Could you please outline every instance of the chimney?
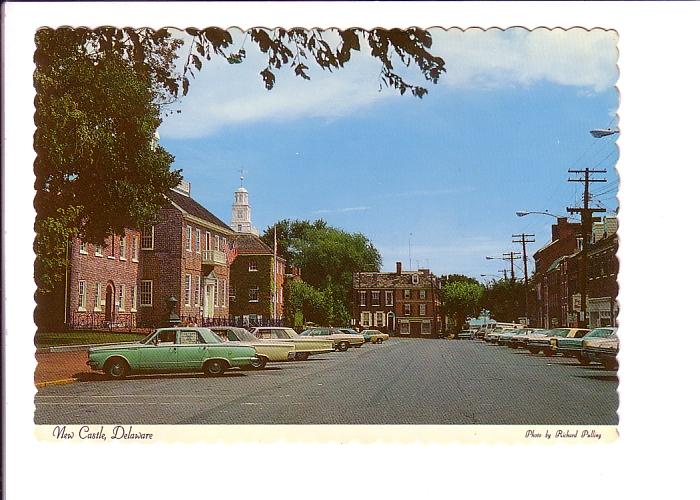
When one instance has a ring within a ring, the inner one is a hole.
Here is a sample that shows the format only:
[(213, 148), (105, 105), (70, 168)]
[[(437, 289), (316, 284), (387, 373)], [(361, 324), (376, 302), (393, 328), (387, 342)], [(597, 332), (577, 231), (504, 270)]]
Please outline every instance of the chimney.
[(402, 263), (399, 261), (397, 261), (396, 264), (396, 274), (401, 274), (402, 272)]

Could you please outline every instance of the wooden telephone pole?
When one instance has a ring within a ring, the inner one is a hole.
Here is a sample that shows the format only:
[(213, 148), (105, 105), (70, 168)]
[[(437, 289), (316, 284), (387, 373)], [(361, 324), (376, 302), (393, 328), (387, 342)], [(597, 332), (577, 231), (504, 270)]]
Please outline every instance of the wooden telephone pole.
[(594, 179), (590, 177), (591, 174), (602, 173), (607, 173), (606, 169), (597, 170), (588, 168), (581, 170), (568, 169), (568, 173), (584, 174), (584, 178), (568, 179), (569, 182), (584, 182), (583, 207), (567, 207), (567, 212), (580, 214), (581, 218), (582, 238), (583, 236), (581, 256), (582, 256), (580, 274), (581, 314), (577, 323), (585, 328), (588, 324), (587, 317), (587, 296), (588, 274), (588, 253), (592, 231), (592, 217), (593, 213), (602, 212), (606, 212), (605, 208), (589, 208), (589, 201), (590, 197), (589, 188), (590, 183), (597, 182), (606, 182), (606, 179)]

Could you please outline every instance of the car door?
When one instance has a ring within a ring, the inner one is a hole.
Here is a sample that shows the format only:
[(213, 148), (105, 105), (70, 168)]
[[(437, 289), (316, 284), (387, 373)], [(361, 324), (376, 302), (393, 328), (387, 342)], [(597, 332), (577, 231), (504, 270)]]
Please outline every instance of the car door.
[(177, 362), (176, 330), (172, 329), (166, 329), (158, 332), (149, 342), (139, 349), (137, 359), (137, 364), (134, 368), (141, 370), (164, 370), (175, 369)]
[(208, 344), (205, 342), (200, 333), (195, 330), (182, 329), (178, 331), (178, 341), (176, 346), (177, 350), (177, 370), (196, 370), (202, 367), (204, 359), (208, 356)]

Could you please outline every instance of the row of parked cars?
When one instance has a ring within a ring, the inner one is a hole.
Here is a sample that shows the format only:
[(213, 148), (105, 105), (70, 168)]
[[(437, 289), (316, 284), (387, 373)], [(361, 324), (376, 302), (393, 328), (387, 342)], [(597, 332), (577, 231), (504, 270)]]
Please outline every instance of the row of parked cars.
[(593, 329), (571, 328), (538, 329), (534, 328), (518, 328), (506, 329), (498, 328), (490, 330), (479, 330), (471, 332), (462, 332), (461, 338), (481, 339), (487, 342), (516, 349), (521, 348), (529, 350), (533, 355), (542, 353), (546, 356), (562, 355), (575, 358), (583, 365), (587, 365), (593, 362), (600, 363), (608, 370), (616, 370), (618, 366), (617, 355), (619, 351), (619, 340), (617, 336), (617, 327), (602, 327)]
[(91, 347), (88, 351), (88, 364), (92, 370), (104, 372), (109, 378), (120, 379), (131, 373), (148, 372), (175, 372), (200, 371), (211, 376), (221, 375), (231, 368), (238, 367), (242, 369), (263, 369), (269, 362), (304, 361), (310, 356), (337, 351), (343, 352), (352, 347), (360, 347), (367, 342), (382, 343), (390, 336), (376, 330), (364, 330), (361, 334), (349, 328), (316, 327), (307, 329), (298, 334), (293, 328), (277, 327), (257, 327), (249, 330), (235, 327), (215, 327), (209, 328), (181, 326), (156, 330), (137, 343), (125, 343)]

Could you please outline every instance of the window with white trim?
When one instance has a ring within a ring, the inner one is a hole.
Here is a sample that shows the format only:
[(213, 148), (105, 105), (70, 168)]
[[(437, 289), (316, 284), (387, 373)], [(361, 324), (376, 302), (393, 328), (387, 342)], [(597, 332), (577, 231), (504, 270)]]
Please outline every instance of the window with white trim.
[(400, 333), (403, 334), (410, 334), (410, 325), (408, 321), (400, 321)]
[(222, 237), (221, 248), (221, 250), (226, 252), (228, 250), (227, 243), (227, 239), (226, 237)]
[(192, 279), (191, 274), (186, 274), (185, 277), (185, 282), (184, 293), (185, 305), (190, 307), (191, 303), (191, 297)]
[(411, 312), (411, 304), (404, 304), (404, 315), (409, 316), (410, 316)]
[(426, 290), (422, 289), (419, 292), (419, 298), (423, 300), (425, 300), (427, 295)]
[(249, 272), (257, 271), (258, 269), (257, 261), (253, 261), (255, 260), (249, 262)]
[(217, 235), (215, 235), (214, 238), (214, 249), (218, 251), (220, 251), (220, 237)]
[(371, 292), (372, 300), (372, 306), (379, 306), (380, 304), (380, 291), (373, 291)]
[(153, 284), (152, 280), (142, 280), (140, 283), (140, 307), (152, 307), (152, 300)]
[(99, 256), (102, 257), (103, 255), (103, 245), (99, 244), (96, 244), (95, 247), (95, 256)]
[(86, 254), (88, 253), (88, 249), (87, 244), (86, 242), (80, 241), (79, 246), (79, 253), (82, 254)]
[(101, 283), (96, 283), (95, 287), (94, 306), (94, 311), (100, 311), (101, 309), (101, 292), (102, 290)]
[(137, 309), (138, 295), (138, 287), (137, 285), (133, 285), (131, 291), (132, 296), (131, 297), (131, 311), (136, 313)]
[(124, 286), (123, 284), (118, 286), (118, 294), (117, 298), (118, 302), (118, 310), (121, 311), (125, 311), (125, 284)]
[(361, 325), (364, 327), (370, 327), (371, 325), (371, 312), (362, 312), (361, 315)]
[(394, 292), (392, 291), (385, 291), (385, 305), (388, 306), (393, 306), (394, 304)]
[(148, 250), (154, 250), (154, 225), (150, 224), (144, 226), (142, 232), (141, 245), (141, 249)]
[(219, 305), (219, 292), (220, 282), (218, 278), (217, 277), (214, 289), (214, 307), (218, 307)]
[(189, 225), (186, 226), (185, 237), (185, 245), (186, 251), (192, 252), (192, 227)]
[(431, 321), (429, 320), (425, 320), (421, 322), (421, 334), (428, 334), (432, 333), (431, 330)]
[(195, 231), (195, 249), (196, 253), (201, 253), (201, 231), (198, 227)]
[(211, 250), (211, 233), (208, 231), (206, 231), (205, 234), (205, 249), (206, 251)]
[(200, 295), (201, 281), (201, 277), (198, 275), (197, 277), (196, 275), (195, 286), (194, 290), (195, 294), (194, 302), (197, 307), (200, 303)]
[(125, 237), (119, 236), (119, 256), (120, 260), (125, 261), (126, 259), (126, 242)]
[(360, 306), (366, 306), (367, 304), (366, 299), (366, 295), (367, 295), (366, 291), (360, 291)]
[(86, 283), (83, 279), (78, 282), (78, 289), (79, 293), (78, 302), (78, 311), (86, 311)]
[(255, 286), (257, 287), (250, 288), (249, 291), (249, 302), (258, 302), (258, 297), (259, 287)]
[(419, 276), (417, 274), (413, 274), (412, 277), (412, 284), (414, 284), (414, 285), (419, 283)]
[(419, 315), (424, 316), (425, 316), (426, 312), (426, 304), (419, 304)]
[(382, 312), (376, 312), (375, 315), (375, 326), (378, 327), (384, 327), (384, 313)]
[(132, 262), (138, 262), (138, 236), (136, 235), (132, 235), (131, 240), (131, 258)]
[(222, 304), (222, 307), (226, 307), (228, 306), (227, 301), (228, 300), (227, 287), (228, 284), (226, 279), (222, 279), (222, 296), (221, 300)]
[(411, 290), (409, 289), (405, 289), (404, 292), (404, 299), (410, 299), (411, 297)]

